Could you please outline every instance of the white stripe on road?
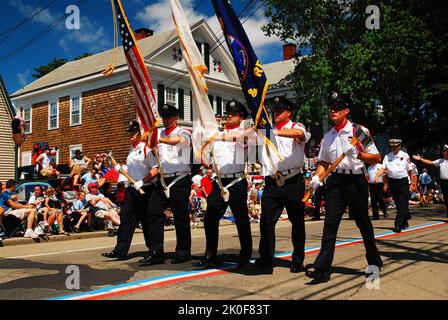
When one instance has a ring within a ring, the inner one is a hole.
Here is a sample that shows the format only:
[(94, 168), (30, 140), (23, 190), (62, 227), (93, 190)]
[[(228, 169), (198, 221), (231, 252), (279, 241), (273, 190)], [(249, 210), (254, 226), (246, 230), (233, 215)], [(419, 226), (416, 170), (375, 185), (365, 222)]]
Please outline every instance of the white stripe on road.
[[(37, 257), (53, 255), (68, 253), (82, 252), (87, 251), (93, 251), (102, 249), (113, 248), (116, 246), (114, 245), (107, 246), (95, 247), (87, 248), (70, 250), (51, 252), (36, 254), (18, 256), (8, 257), (2, 257), (8, 259), (19, 259)], [(325, 220), (320, 220), (318, 221), (313, 221), (305, 222), (305, 224), (311, 224), (323, 222)], [(224, 233), (220, 233), (220, 235), (228, 235), (237, 234), (237, 230), (232, 232)], [(205, 238), (205, 234), (191, 237), (192, 239), (201, 238)], [(145, 244), (145, 242), (138, 242), (130, 244), (133, 246)], [(276, 228), (280, 228), (292, 226), (290, 224), (286, 224), (281, 226), (277, 226)], [(172, 241), (176, 240), (175, 236), (174, 238), (165, 239), (165, 241)], [(257, 224), (253, 226), (258, 226)], [(71, 240), (66, 240), (69, 241)]]

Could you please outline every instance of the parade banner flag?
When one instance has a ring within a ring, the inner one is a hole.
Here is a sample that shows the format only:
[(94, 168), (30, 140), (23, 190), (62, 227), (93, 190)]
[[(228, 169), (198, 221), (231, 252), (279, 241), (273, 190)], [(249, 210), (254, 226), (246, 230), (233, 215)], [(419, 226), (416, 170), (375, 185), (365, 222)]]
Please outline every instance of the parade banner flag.
[[(281, 159), (275, 146), (270, 139), (270, 131), (273, 126), (268, 112), (264, 104), (265, 97), (269, 86), (267, 79), (260, 61), (255, 53), (244, 29), (228, 0), (212, 0), (213, 5), (234, 62), (244, 95), (257, 129), (261, 133), (265, 135), (264, 140), (266, 148), (263, 148), (271, 162), (271, 166), (275, 172), (278, 163)], [(275, 161), (272, 157), (276, 154)], [(273, 154), (270, 150), (274, 150)]]
[(158, 113), (156, 107), (156, 101), (148, 72), (143, 58), (138, 47), (136, 39), (126, 16), (120, 0), (113, 0), (113, 6), (116, 16), (116, 21), (128, 67), (133, 88), (138, 116), (145, 136), (151, 135), (150, 142), (150, 148), (154, 147), (157, 143), (157, 127), (160, 122)]
[(172, 12), (172, 16), (182, 49), (182, 53), (190, 78), (192, 88), (193, 108), (193, 129), (192, 136), (193, 148), (195, 159), (203, 163), (210, 163), (209, 151), (213, 141), (219, 133), (218, 125), (215, 119), (215, 114), (211, 105), (207, 94), (208, 88), (204, 76), (207, 71), (205, 64), (193, 37), (191, 31), (190, 26), (183, 10), (178, 0), (170, 0)]

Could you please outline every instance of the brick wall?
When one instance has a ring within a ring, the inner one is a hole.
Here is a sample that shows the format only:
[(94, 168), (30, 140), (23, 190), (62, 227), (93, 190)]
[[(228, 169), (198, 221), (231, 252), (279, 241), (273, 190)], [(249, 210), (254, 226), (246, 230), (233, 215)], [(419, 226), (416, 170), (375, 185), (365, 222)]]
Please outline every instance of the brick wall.
[(99, 153), (113, 151), (115, 159), (120, 162), (125, 161), (130, 145), (126, 131), (129, 122), (137, 117), (131, 83), (127, 82), (113, 86), (85, 92), (82, 93), (82, 124), (77, 126), (70, 126), (70, 96), (59, 98), (59, 129), (48, 130), (48, 100), (32, 105), (32, 133), (27, 136), (27, 141), (21, 146), (21, 152), (31, 151), (34, 142), (41, 141), (47, 141), (51, 146), (57, 145), (59, 149), (59, 164), (68, 163), (69, 159), (69, 149), (70, 145), (82, 144), (83, 153), (93, 160), (94, 154)]

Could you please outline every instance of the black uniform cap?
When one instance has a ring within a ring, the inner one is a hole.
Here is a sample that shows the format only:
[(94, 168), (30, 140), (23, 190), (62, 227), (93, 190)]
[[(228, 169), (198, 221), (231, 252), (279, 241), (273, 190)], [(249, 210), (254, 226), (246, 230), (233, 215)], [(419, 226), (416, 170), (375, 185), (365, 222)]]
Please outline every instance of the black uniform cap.
[(291, 111), (295, 110), (297, 106), (290, 100), (283, 96), (273, 96), (275, 97), (267, 98), (265, 101), (265, 105), (273, 111), (281, 109), (287, 109)]
[(134, 133), (136, 132), (140, 132), (140, 126), (138, 122), (134, 120), (132, 120), (129, 124), (127, 131), (128, 132)]
[(233, 112), (239, 113), (243, 118), (247, 118), (248, 114), (249, 114), (248, 111), (245, 106), (241, 103), (235, 100), (230, 100), (226, 105), (226, 113)]
[(178, 116), (179, 114), (179, 110), (174, 106), (169, 104), (165, 104), (159, 108), (159, 113), (162, 118), (163, 118), (174, 116)]
[(329, 100), (329, 109), (331, 110), (335, 110), (339, 111), (344, 109), (349, 108), (349, 106), (347, 102), (336, 92), (334, 92), (330, 95)]
[(443, 147), (443, 151), (448, 151), (448, 144), (445, 144)]

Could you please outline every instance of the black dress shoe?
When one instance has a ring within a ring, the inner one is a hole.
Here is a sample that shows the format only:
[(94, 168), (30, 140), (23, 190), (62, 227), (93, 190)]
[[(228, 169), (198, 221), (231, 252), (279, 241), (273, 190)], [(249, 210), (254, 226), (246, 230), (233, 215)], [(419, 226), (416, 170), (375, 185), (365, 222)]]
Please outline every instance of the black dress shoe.
[(290, 272), (293, 273), (299, 273), (304, 271), (304, 267), (302, 263), (298, 263), (292, 262), (290, 269)]
[(114, 258), (121, 259), (127, 257), (122, 255), (121, 255), (115, 252), (116, 251), (112, 251), (108, 253), (102, 253), (101, 255), (104, 257), (114, 259)]
[(380, 217), (378, 216), (374, 216), (373, 215), (372, 220), (380, 220)]
[(306, 276), (312, 279), (314, 279), (309, 283), (311, 284), (315, 284), (328, 282), (330, 279), (330, 272), (318, 269), (314, 269), (316, 270), (306, 272)]
[(384, 213), (384, 218), (387, 219), (388, 218), (388, 214), (386, 213)]
[(272, 274), (273, 272), (273, 266), (268, 264), (264, 263), (264, 261), (260, 259), (256, 259), (254, 264), (253, 265), (255, 274)]
[(313, 221), (319, 221), (320, 219), (320, 217), (314, 217), (310, 220)]
[(194, 264), (194, 267), (203, 268), (203, 269), (216, 268), (218, 265), (218, 263), (215, 257), (205, 256), (202, 260)]
[(393, 230), (393, 232), (397, 233), (401, 233), (401, 228), (399, 228), (395, 227)]
[(171, 262), (171, 264), (179, 264), (190, 261), (192, 260), (191, 256), (176, 256)]
[(151, 252), (148, 256), (140, 260), (139, 263), (140, 266), (147, 266), (157, 264), (163, 264), (165, 261), (164, 253), (158, 252)]

